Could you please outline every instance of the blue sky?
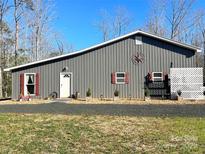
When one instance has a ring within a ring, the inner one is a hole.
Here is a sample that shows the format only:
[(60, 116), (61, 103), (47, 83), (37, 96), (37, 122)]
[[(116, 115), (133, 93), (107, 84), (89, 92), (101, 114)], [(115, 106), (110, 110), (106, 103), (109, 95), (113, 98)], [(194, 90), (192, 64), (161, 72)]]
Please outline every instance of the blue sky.
[[(112, 14), (115, 7), (120, 6), (126, 7), (132, 17), (133, 21), (129, 28), (131, 30), (140, 28), (144, 25), (145, 21), (149, 14), (151, 0), (56, 0), (55, 5), (56, 19), (54, 25), (54, 29), (63, 35), (67, 42), (72, 44), (75, 50), (82, 49), (98, 43), (102, 42), (102, 37), (99, 31), (94, 25), (99, 20), (100, 14), (100, 10), (105, 9), (109, 11)], [(205, 8), (205, 0), (197, 0), (194, 6), (196, 8)]]

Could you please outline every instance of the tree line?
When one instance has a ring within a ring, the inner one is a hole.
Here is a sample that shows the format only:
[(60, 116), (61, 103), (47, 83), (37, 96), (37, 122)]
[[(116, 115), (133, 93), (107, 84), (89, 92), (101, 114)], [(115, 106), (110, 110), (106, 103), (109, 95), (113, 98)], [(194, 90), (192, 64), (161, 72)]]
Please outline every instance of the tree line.
[(1, 70), (0, 77), (0, 97), (5, 97), (10, 96), (11, 92), (11, 75), (2, 71), (4, 68), (19, 65), (25, 63), (39, 60), (63, 54), (65, 52), (72, 51), (72, 46), (67, 43), (63, 38), (61, 34), (53, 30), (53, 22), (56, 18), (55, 11), (55, 1), (49, 0), (0, 0), (0, 66)]

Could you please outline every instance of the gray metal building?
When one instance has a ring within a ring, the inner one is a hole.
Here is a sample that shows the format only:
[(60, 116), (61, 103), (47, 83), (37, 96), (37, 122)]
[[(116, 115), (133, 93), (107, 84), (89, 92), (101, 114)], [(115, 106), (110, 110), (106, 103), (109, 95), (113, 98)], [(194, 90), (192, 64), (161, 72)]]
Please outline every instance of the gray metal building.
[(169, 75), (170, 67), (196, 67), (196, 53), (200, 50), (196, 47), (192, 46), (164, 38), (138, 30), (128, 34), (83, 50), (76, 52), (43, 60), (30, 63), (5, 69), (5, 71), (11, 71), (12, 75), (12, 99), (17, 99), (21, 96), (29, 95), (36, 98), (43, 98), (48, 97), (51, 93), (55, 92), (58, 97), (69, 97), (77, 91), (80, 93), (80, 97), (86, 97), (86, 91), (90, 88), (93, 97), (99, 98), (101, 94), (102, 96), (108, 98), (114, 97), (112, 96), (116, 88), (120, 93), (120, 97), (144, 98), (144, 85), (147, 75), (150, 75), (148, 80), (155, 81), (163, 81), (165, 73)]

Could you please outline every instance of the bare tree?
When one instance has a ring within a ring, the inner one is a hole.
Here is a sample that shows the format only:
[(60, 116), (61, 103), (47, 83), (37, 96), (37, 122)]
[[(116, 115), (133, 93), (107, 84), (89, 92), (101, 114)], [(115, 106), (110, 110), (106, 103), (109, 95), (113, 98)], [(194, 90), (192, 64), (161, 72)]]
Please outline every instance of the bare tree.
[(4, 96), (3, 95), (2, 90), (3, 81), (2, 83), (3, 79), (3, 69), (5, 66), (5, 52), (4, 48), (5, 44), (4, 37), (4, 32), (7, 32), (8, 28), (7, 29), (7, 24), (5, 23), (4, 18), (10, 7), (8, 4), (8, 0), (0, 0), (0, 97)]
[(51, 36), (52, 35), (51, 28), (51, 21), (53, 21), (54, 17), (53, 5), (53, 1), (45, 0), (33, 0), (33, 10), (29, 13), (31, 14), (26, 14), (27, 22), (28, 23), (30, 32), (29, 41), (31, 45), (31, 49), (32, 53), (31, 60), (34, 61), (42, 59), (47, 57), (48, 47), (51, 48), (52, 44), (48, 42), (53, 42), (49, 40), (51, 37), (55, 40), (54, 36)]
[(32, 0), (16, 0), (12, 1), (14, 2), (14, 14), (15, 30), (15, 38), (14, 36), (15, 40), (14, 38), (15, 42), (14, 47), (15, 65), (17, 65), (17, 61), (19, 46), (19, 37), (20, 23), (19, 23), (22, 17), (25, 10), (26, 9), (30, 9), (32, 10), (33, 5)]
[(10, 7), (8, 4), (8, 0), (0, 0), (0, 36), (1, 34), (0, 39), (1, 39), (0, 42), (1, 43), (0, 47), (1, 45), (0, 50), (0, 56), (2, 59), (2, 48), (3, 44), (2, 46), (3, 38), (3, 33), (5, 28), (5, 24), (3, 19), (4, 19), (5, 14), (6, 14)]
[(204, 70), (203, 68), (204, 74), (204, 87), (205, 85), (205, 10), (202, 10), (200, 14), (202, 14), (202, 16), (199, 21), (198, 25), (197, 29), (198, 27), (199, 33), (198, 34), (201, 39), (200, 38), (201, 42), (200, 41), (201, 45), (201, 46), (203, 50), (203, 66)]
[(107, 11), (105, 10), (101, 10), (100, 13), (100, 18), (101, 18), (99, 22), (98, 21), (96, 25), (100, 32), (102, 33), (103, 41), (107, 41), (110, 37), (111, 29), (111, 25), (110, 20), (111, 22), (111, 17)]
[(202, 16), (197, 13), (198, 11), (193, 9), (192, 5), (193, 6), (195, 2), (195, 0), (156, 0), (151, 2), (151, 14), (146, 23), (145, 29), (149, 31), (150, 32), (157, 34), (161, 36), (165, 36), (171, 39), (186, 43), (192, 43), (192, 35), (193, 37), (196, 29), (196, 25)]
[(99, 30), (102, 34), (103, 38), (103, 41), (108, 41), (106, 40), (110, 39), (114, 37), (117, 37), (123, 34), (128, 31), (129, 27), (130, 24), (132, 20), (131, 19), (129, 12), (125, 7), (119, 6), (115, 8), (114, 13), (112, 16), (108, 11), (104, 10), (101, 10), (100, 14), (100, 19), (98, 23), (96, 25)]
[(171, 3), (171, 13), (167, 14), (166, 17), (170, 26), (170, 38), (173, 39), (177, 40), (180, 38), (176, 38), (181, 34), (181, 31), (184, 31), (187, 26), (185, 25), (184, 25), (189, 14), (190, 14), (192, 6), (193, 6), (195, 0), (172, 0)]
[(144, 29), (149, 32), (160, 36), (164, 36), (166, 35), (165, 20), (165, 11), (166, 1), (164, 0), (156, 0), (152, 1), (151, 5), (151, 9), (150, 13), (146, 22), (145, 28)]
[(50, 55), (50, 57), (54, 56), (57, 55), (55, 56), (66, 54), (64, 53), (69, 53), (74, 51), (73, 46), (72, 44), (69, 44), (62, 34), (56, 32), (55, 36), (55, 40), (57, 47)]
[(116, 6), (114, 19), (113, 21), (113, 25), (114, 37), (116, 37), (120, 36), (125, 33), (128, 29), (129, 26), (131, 22), (131, 18), (129, 13), (127, 9), (125, 7), (119, 6), (117, 8)]

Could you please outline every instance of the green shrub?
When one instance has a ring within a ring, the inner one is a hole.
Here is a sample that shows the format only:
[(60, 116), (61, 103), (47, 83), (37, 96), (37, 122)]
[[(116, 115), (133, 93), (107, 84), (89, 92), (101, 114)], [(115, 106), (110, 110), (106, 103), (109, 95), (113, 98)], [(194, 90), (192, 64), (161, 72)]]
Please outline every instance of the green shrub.
[(181, 96), (182, 92), (181, 90), (177, 90), (178, 97), (179, 96)]
[(148, 88), (146, 86), (144, 91), (145, 97), (149, 97), (150, 96), (150, 92)]
[(91, 96), (91, 89), (89, 87), (86, 93), (86, 96), (89, 97)]
[(119, 90), (116, 89), (114, 92), (114, 96), (117, 97), (119, 96)]

